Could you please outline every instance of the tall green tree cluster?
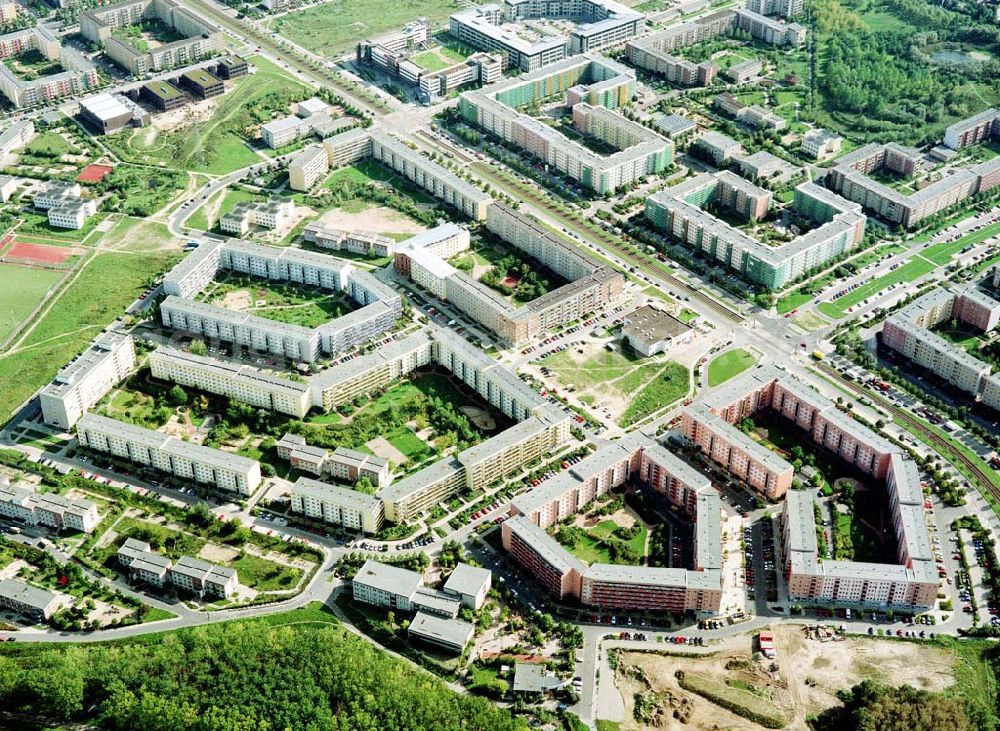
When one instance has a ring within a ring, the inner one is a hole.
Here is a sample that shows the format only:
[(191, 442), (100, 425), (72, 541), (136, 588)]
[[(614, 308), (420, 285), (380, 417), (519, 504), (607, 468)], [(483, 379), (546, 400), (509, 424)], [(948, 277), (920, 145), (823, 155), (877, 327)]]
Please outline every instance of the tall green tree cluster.
[(258, 621), (199, 628), (167, 634), (158, 642), (53, 648), (0, 657), (0, 707), (52, 718), (88, 720), (117, 731), (321, 731), (374, 731), (446, 729), (501, 731), (523, 728), (511, 716), (482, 699), (458, 695), (437, 680), (381, 652), (363, 640), (334, 627), (307, 624), (263, 629)]

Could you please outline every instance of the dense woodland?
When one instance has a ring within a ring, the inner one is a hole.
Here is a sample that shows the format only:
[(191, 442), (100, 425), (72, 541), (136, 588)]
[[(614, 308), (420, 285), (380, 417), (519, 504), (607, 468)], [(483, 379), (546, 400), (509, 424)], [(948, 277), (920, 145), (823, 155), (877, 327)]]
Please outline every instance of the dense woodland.
[(0, 655), (0, 708), (35, 713), (57, 720), (86, 719), (119, 731), (286, 731), (370, 731), (448, 729), (500, 731), (525, 727), (484, 699), (455, 694), (440, 681), (381, 652), (367, 642), (335, 627), (293, 621), (290, 626), (271, 627), (259, 620), (183, 630), (136, 643), (87, 645), (64, 648), (15, 648), (19, 654)]

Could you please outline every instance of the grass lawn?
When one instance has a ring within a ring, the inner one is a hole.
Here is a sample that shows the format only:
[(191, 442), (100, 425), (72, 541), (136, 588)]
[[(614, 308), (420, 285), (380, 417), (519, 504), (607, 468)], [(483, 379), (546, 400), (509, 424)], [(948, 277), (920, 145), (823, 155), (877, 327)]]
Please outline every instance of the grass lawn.
[(619, 422), (624, 427), (635, 423), (664, 407), (677, 401), (685, 396), (689, 390), (689, 369), (674, 362), (668, 362), (657, 377), (651, 382), (642, 388), (626, 409)]
[(793, 291), (778, 300), (776, 304), (776, 310), (779, 315), (783, 315), (796, 309), (809, 302), (813, 299), (813, 295), (804, 293), (799, 291)]
[(57, 371), (86, 346), (99, 331), (123, 312), (158, 274), (170, 268), (179, 258), (175, 255), (140, 255), (105, 252), (98, 254), (87, 262), (77, 278), (65, 289), (52, 308), (40, 321), (17, 352), (0, 355), (0, 382), (5, 385), (0, 391), (0, 422), (5, 421), (15, 408), (42, 385), (50, 381)]
[(419, 462), (430, 455), (430, 450), (425, 442), (424, 442), (406, 427), (400, 427), (384, 435), (386, 440), (413, 462)]
[(107, 213), (98, 211), (95, 215), (88, 218), (81, 229), (70, 229), (54, 227), (49, 224), (47, 214), (41, 213), (34, 210), (20, 211), (18, 215), (24, 222), (18, 227), (18, 231), (30, 232), (48, 238), (60, 240), (70, 243), (80, 243), (107, 217)]
[(277, 591), (293, 589), (299, 581), (303, 573), (301, 569), (282, 565), (242, 552), (239, 557), (228, 565), (237, 571), (241, 584), (260, 591)]
[[(385, 166), (372, 160), (365, 160), (335, 171), (323, 182), (322, 187), (332, 188), (342, 181), (347, 181), (360, 185), (376, 182), (388, 183), (396, 190), (411, 198), (418, 204), (437, 204), (436, 199), (411, 181)], [(368, 201), (361, 201), (369, 205)]]
[(24, 267), (11, 264), (0, 264), (0, 290), (4, 293), (0, 300), (0, 342), (4, 341), (41, 301), (46, 292), (58, 282), (66, 273), (62, 271)]
[(77, 154), (82, 151), (77, 149), (62, 135), (54, 131), (47, 131), (40, 134), (28, 143), (23, 149), (22, 155), (49, 158), (54, 161), (62, 155), (71, 154)]
[(105, 235), (110, 244), (127, 241), (122, 250), (142, 252), (159, 250), (170, 245), (175, 239), (165, 224), (129, 216), (125, 216)]
[[(571, 545), (566, 546), (577, 558), (588, 563), (626, 563), (625, 561), (615, 560), (609, 548), (608, 542), (621, 539), (615, 539), (611, 536), (619, 526), (617, 522), (611, 519), (607, 519), (590, 528), (582, 529), (577, 540)], [(624, 541), (627, 546), (632, 549), (635, 555), (641, 558), (645, 557), (647, 529), (641, 522), (636, 524), (639, 529), (634, 537)]]
[(239, 311), (281, 322), (309, 328), (315, 328), (347, 313), (353, 309), (344, 295), (297, 285), (292, 283), (275, 283), (251, 277), (228, 276), (213, 283), (206, 291), (204, 301), (225, 307), (225, 298), (235, 296), (243, 298), (247, 306), (240, 306)]
[(565, 385), (574, 385), (578, 390), (615, 380), (631, 373), (643, 365), (639, 359), (627, 356), (617, 351), (613, 352), (603, 350), (583, 361), (574, 360), (568, 349), (547, 357), (541, 361), (542, 365), (552, 369), (559, 381)]
[(403, 27), (415, 17), (426, 17), (432, 25), (440, 24), (461, 7), (452, 0), (367, 0), (363, 2), (349, 2), (345, 0), (333, 0), (323, 4), (285, 14), (274, 22), (273, 29), (287, 38), (320, 55), (330, 55), (353, 48), (358, 39), (370, 37)]
[(902, 266), (897, 269), (869, 282), (843, 297), (833, 302), (823, 302), (818, 305), (819, 311), (828, 317), (839, 319), (846, 315), (848, 309), (858, 304), (870, 296), (880, 291), (891, 284), (902, 282), (912, 282), (932, 271), (936, 268), (934, 264), (918, 255), (911, 258)]
[(744, 349), (735, 348), (716, 357), (708, 365), (708, 384), (712, 387), (718, 386), (736, 376), (756, 364), (758, 358)]
[(445, 46), (440, 46), (413, 56), (410, 60), (429, 71), (434, 72), (442, 70), (465, 60), (466, 56), (459, 52)]
[(967, 246), (977, 244), (1000, 233), (1000, 221), (987, 226), (980, 230), (964, 236), (953, 242), (942, 242), (929, 247), (921, 253), (923, 257), (939, 265), (943, 265), (949, 263), (952, 257)]

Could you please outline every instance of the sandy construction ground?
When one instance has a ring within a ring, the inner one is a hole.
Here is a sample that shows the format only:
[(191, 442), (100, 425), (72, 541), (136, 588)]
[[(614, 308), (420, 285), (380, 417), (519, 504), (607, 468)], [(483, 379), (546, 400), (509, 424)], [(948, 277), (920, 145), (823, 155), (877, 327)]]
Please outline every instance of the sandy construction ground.
[[(635, 695), (648, 689), (659, 693), (664, 712), (656, 729), (724, 729), (755, 730), (764, 728), (693, 693), (681, 689), (675, 676), (677, 669), (697, 673), (719, 682), (742, 682), (754, 687), (789, 715), (788, 729), (804, 729), (807, 716), (837, 705), (836, 690), (850, 687), (868, 677), (890, 685), (908, 684), (921, 689), (940, 691), (954, 684), (952, 668), (956, 659), (945, 650), (913, 643), (863, 638), (848, 638), (841, 641), (820, 641), (806, 638), (801, 626), (783, 625), (774, 630), (777, 653), (777, 672), (770, 672), (769, 662), (753, 655), (753, 637), (745, 635), (727, 640), (710, 656), (675, 656), (630, 652), (621, 652), (616, 682), (625, 704), (625, 719), (620, 728), (629, 731), (651, 727), (634, 721)], [(685, 724), (673, 717), (673, 708), (682, 708), (688, 715)], [(638, 679), (630, 667), (638, 668), (645, 680)]]
[(416, 234), (425, 230), (424, 226), (414, 221), (407, 216), (392, 209), (380, 206), (374, 206), (361, 212), (351, 213), (338, 209), (332, 209), (323, 213), (319, 220), (322, 225), (336, 229), (349, 230), (360, 230), (378, 233), (411, 233)]
[(396, 465), (403, 465), (408, 462), (408, 458), (392, 444), (382, 437), (376, 437), (365, 444), (375, 455), (389, 460)]

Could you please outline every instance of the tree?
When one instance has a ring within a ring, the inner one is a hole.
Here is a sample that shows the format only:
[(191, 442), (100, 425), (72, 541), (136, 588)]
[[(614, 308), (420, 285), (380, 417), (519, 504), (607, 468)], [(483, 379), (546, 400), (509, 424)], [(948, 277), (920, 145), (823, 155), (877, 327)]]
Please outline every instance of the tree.
[(820, 731), (837, 731), (848, 728), (858, 731), (971, 731), (974, 727), (969, 718), (963, 701), (959, 698), (951, 698), (941, 694), (918, 690), (907, 685), (897, 688), (882, 685), (870, 680), (866, 680), (850, 689), (838, 693), (844, 705), (825, 712), (817, 720), (815, 727)]
[(188, 396), (185, 390), (179, 385), (175, 384), (168, 392), (168, 399), (170, 403), (176, 406), (185, 405), (188, 401)]

